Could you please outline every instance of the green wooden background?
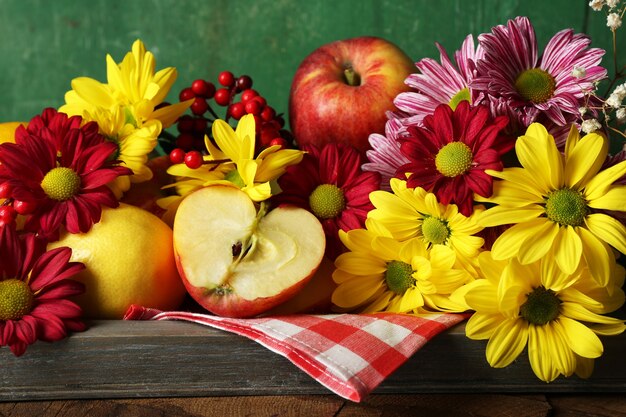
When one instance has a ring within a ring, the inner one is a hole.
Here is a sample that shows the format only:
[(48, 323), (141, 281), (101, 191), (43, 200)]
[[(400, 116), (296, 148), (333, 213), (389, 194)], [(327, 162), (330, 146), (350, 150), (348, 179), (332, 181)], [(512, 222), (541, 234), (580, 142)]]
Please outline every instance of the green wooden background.
[[(353, 1), (331, 0), (215, 0), (199, 1), (175, 0), (0, 0), (0, 121), (27, 120), (47, 106), (60, 106), (74, 76), (89, 76), (105, 82), (105, 56), (108, 52), (119, 62), (136, 38), (141, 38), (157, 59), (157, 68), (175, 66), (180, 74), (169, 98), (175, 100), (178, 92), (196, 78), (215, 79), (220, 71), (228, 69), (237, 74), (250, 74), (255, 82), (255, 87), (279, 111), (286, 111), (291, 79), (300, 61), (315, 48), (331, 41), (363, 35), (381, 36), (395, 43), (416, 61), (424, 57), (439, 57), (433, 42), (438, 41), (452, 53), (468, 33), (479, 34), (518, 15), (527, 15), (536, 28), (540, 49), (559, 30), (570, 27), (592, 36), (594, 47), (611, 48), (611, 36), (603, 13), (591, 11), (586, 0), (370, 0)], [(622, 47), (626, 45), (626, 26), (618, 32)], [(611, 58), (606, 56), (604, 66), (612, 67)], [(626, 61), (626, 54), (622, 54), (621, 65)]]

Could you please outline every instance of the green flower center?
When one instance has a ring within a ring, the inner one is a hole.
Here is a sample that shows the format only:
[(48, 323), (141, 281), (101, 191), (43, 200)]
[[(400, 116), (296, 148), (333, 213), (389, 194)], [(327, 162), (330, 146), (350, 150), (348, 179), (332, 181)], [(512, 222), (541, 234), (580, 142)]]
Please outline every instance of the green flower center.
[(321, 219), (327, 219), (335, 217), (345, 209), (346, 205), (344, 193), (340, 188), (332, 184), (323, 184), (316, 187), (316, 189), (309, 195), (309, 204), (314, 214)]
[(455, 177), (464, 173), (470, 168), (473, 160), (472, 150), (468, 146), (461, 142), (451, 142), (440, 149), (435, 158), (435, 164), (438, 171), (446, 177)]
[(396, 294), (403, 294), (414, 285), (415, 279), (412, 275), (414, 271), (411, 265), (401, 261), (394, 260), (387, 263), (387, 269), (385, 273), (385, 280), (388, 288)]
[(21, 318), (32, 310), (34, 302), (34, 296), (27, 283), (17, 279), (7, 279), (9, 280), (0, 281), (0, 320), (4, 321), (9, 320), (16, 320)]
[(556, 87), (555, 79), (547, 72), (538, 68), (534, 68), (523, 71), (517, 78), (515, 82), (515, 87), (518, 93), (526, 100), (536, 103), (543, 103), (552, 97)]
[(79, 192), (81, 184), (81, 180), (78, 174), (70, 168), (64, 167), (56, 167), (49, 171), (44, 177), (41, 183), (41, 187), (48, 197), (54, 200), (60, 201), (64, 201), (68, 200), (74, 196)]
[(239, 173), (236, 169), (234, 169), (226, 174), (224, 179), (234, 184), (238, 187), (240, 188), (244, 188), (245, 184), (242, 178)]
[(450, 99), (449, 104), (450, 108), (454, 111), (457, 107), (462, 101), (467, 101), (471, 103), (471, 97), (470, 93), (469, 88), (464, 88), (457, 93)]
[(553, 191), (548, 194), (545, 204), (545, 209), (547, 218), (563, 226), (581, 226), (584, 222), (585, 217), (588, 213), (588, 208), (585, 200), (580, 192), (567, 188)]
[(448, 227), (446, 222), (442, 220), (435, 217), (430, 216), (425, 218), (422, 223), (422, 233), (426, 241), (432, 244), (443, 244), (448, 238), (450, 234), (450, 230)]
[(557, 296), (552, 290), (546, 289), (543, 287), (539, 287), (534, 289), (531, 293), (527, 294), (527, 300), (520, 308), (520, 316), (533, 325), (545, 325), (558, 317), (560, 312), (560, 306), (561, 302)]

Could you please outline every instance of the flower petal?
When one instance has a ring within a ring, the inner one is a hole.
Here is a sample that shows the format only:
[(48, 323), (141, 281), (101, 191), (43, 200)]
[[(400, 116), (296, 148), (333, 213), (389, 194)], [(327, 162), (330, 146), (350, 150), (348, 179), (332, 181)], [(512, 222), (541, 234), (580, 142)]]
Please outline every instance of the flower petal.
[(585, 222), (590, 232), (594, 234), (597, 238), (601, 239), (615, 248), (625, 255), (626, 253), (626, 226), (616, 219), (605, 214), (599, 213), (589, 215), (585, 218)]
[(562, 316), (557, 319), (563, 327), (566, 341), (571, 349), (577, 354), (583, 357), (590, 358), (596, 358), (601, 356), (603, 352), (603, 347), (601, 342), (597, 335), (586, 326), (579, 322), (563, 316)]
[(528, 325), (524, 320), (518, 319), (508, 319), (503, 321), (492, 335), (487, 345), (486, 352), (487, 360), (492, 367), (497, 368), (502, 368), (507, 366), (517, 358), (527, 345), (528, 337)]

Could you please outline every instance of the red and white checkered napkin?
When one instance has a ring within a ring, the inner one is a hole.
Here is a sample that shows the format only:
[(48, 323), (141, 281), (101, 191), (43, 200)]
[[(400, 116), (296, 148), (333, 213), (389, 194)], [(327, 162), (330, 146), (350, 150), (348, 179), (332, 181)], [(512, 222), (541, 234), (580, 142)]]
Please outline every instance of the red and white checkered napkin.
[(439, 314), (424, 317), (383, 313), (368, 315), (342, 314), (336, 315), (302, 315), (280, 316), (246, 319), (223, 318), (211, 315), (185, 312), (165, 312), (133, 305), (124, 318), (128, 320), (185, 320), (228, 331), (252, 339), (269, 349), (285, 357), (320, 383), (335, 393), (350, 400), (359, 402), (428, 341), (439, 333), (464, 320), (465, 315)]

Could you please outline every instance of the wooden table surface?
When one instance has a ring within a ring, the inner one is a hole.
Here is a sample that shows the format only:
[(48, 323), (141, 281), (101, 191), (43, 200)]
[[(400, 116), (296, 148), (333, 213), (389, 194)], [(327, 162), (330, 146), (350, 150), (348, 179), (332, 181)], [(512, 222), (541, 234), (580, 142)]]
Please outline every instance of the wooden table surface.
[(603, 417), (626, 416), (626, 397), (621, 394), (604, 395), (600, 394), (507, 395), (501, 394), (460, 394), (382, 395), (372, 395), (365, 403), (353, 403), (332, 395), (217, 397), (87, 400), (70, 400), (0, 403), (0, 416), (5, 417), (156, 417), (247, 416), (288, 417), (292, 416), (319, 417), (396, 417), (400, 416), (471, 417)]

